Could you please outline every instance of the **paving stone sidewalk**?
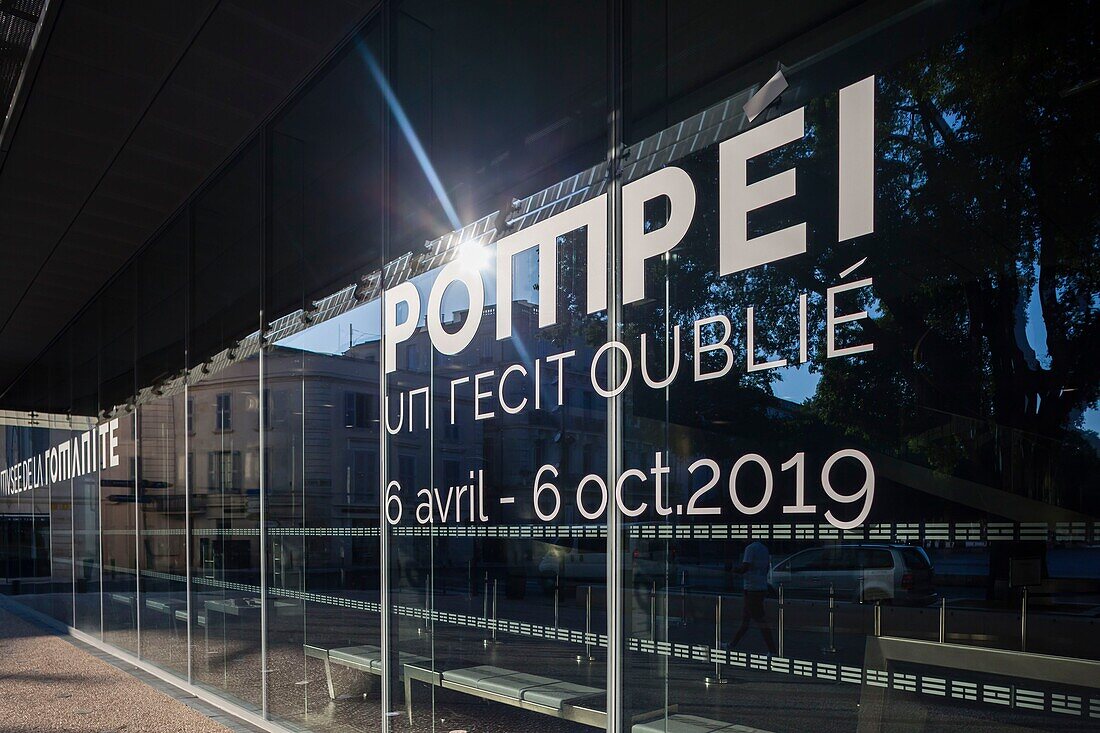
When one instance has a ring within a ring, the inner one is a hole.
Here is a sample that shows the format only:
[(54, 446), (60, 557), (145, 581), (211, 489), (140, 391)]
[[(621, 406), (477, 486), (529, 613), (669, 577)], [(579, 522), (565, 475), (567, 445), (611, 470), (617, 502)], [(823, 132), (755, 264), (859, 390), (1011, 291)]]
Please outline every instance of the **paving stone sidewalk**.
[[(221, 714), (197, 699), (93, 648), (31, 622), (0, 606), (0, 733), (18, 733), (44, 731), (115, 731), (161, 733), (224, 733), (256, 730)], [(155, 687), (138, 678), (148, 679)]]

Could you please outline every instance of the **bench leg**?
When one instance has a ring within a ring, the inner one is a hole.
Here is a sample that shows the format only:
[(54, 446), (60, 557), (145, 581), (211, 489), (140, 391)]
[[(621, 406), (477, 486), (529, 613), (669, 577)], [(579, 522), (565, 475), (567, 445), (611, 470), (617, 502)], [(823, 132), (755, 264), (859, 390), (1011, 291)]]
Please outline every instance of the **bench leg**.
[(410, 726), (413, 724), (413, 710), (411, 689), (412, 685), (412, 679), (410, 675), (406, 674), (404, 678), (405, 698), (406, 710)]
[(330, 661), (326, 656), (324, 659), (324, 667), (328, 693), (330, 697), (330, 700), (336, 700), (336, 695), (333, 681)]
[(326, 678), (331, 699), (336, 700), (357, 698), (361, 699), (367, 695), (373, 687), (373, 677), (371, 673), (340, 665), (340, 669), (334, 670), (330, 661), (325, 659)]

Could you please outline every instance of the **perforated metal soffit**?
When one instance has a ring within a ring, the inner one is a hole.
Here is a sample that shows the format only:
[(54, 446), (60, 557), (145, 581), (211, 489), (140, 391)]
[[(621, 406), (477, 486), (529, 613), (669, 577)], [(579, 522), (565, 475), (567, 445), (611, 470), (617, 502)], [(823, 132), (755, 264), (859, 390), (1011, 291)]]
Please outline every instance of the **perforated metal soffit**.
[(37, 23), (46, 4), (45, 0), (0, 0), (0, 109), (6, 113), (10, 108), (20, 76), (26, 63)]

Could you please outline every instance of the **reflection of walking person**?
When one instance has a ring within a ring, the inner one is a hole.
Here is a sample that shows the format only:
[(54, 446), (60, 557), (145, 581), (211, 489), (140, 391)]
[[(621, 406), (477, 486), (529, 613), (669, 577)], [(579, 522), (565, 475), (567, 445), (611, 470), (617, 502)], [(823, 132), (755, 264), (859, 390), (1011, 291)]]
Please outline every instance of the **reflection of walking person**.
[(756, 622), (769, 651), (773, 655), (777, 654), (765, 615), (764, 602), (767, 591), (767, 577), (770, 567), (770, 555), (766, 546), (758, 541), (754, 541), (745, 548), (741, 564), (734, 568), (734, 572), (743, 575), (744, 598), (741, 624), (729, 645), (730, 649), (734, 648), (748, 631), (752, 622)]

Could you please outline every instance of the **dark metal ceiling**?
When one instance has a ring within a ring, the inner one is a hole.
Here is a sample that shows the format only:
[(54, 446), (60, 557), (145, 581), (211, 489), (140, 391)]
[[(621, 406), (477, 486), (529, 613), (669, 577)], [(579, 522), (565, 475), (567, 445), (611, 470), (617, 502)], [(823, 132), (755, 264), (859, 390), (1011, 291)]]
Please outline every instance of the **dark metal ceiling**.
[[(340, 44), (371, 9), (377, 0), (210, 0), (153, 3), (145, 0), (51, 0), (16, 106), (22, 111), (6, 126), (0, 156), (0, 396), (77, 313), (181, 204)], [(0, 0), (0, 13), (15, 5), (24, 10), (35, 4), (26, 0)]]

